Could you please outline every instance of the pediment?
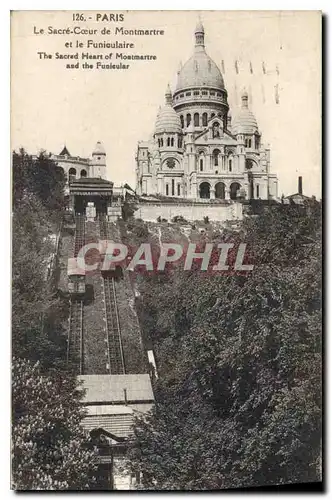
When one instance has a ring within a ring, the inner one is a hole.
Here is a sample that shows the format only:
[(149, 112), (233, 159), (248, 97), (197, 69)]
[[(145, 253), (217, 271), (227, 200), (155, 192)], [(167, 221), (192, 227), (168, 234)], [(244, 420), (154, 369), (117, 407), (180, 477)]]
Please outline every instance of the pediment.
[(217, 138), (209, 138), (209, 129), (208, 127), (195, 138), (194, 143), (197, 145), (207, 145), (207, 143), (213, 144), (213, 145), (217, 144), (224, 145), (231, 145), (235, 146), (237, 145), (237, 141), (236, 140), (229, 131), (224, 131), (221, 137)]

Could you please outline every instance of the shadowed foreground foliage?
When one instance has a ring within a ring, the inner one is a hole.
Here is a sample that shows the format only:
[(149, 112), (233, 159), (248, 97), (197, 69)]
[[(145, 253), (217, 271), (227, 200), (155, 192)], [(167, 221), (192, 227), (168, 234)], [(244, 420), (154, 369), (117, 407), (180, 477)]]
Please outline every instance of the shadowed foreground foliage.
[(80, 424), (84, 414), (84, 409), (80, 403), (82, 393), (77, 387), (76, 380), (68, 378), (67, 374), (56, 372), (44, 376), (41, 372), (38, 363), (34, 365), (28, 361), (16, 359), (13, 363), (13, 388), (12, 392), (13, 402), (12, 435), (13, 443), (12, 477), (13, 487), (17, 490), (50, 490), (87, 489), (92, 478), (94, 453), (86, 448), (87, 437)]

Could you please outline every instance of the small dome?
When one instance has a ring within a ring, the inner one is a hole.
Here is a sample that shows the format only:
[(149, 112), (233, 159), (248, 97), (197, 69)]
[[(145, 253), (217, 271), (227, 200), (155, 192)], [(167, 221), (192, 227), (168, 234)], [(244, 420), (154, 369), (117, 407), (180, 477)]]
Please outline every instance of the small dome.
[(92, 154), (95, 155), (106, 155), (105, 149), (104, 148), (101, 142), (98, 141), (96, 145)]
[(182, 133), (181, 125), (181, 121), (179, 115), (177, 114), (172, 106), (172, 94), (169, 85), (168, 86), (165, 95), (165, 106), (159, 110), (157, 115), (155, 129), (155, 133), (165, 133), (163, 132), (172, 133)]
[(160, 111), (157, 116), (155, 129), (155, 133), (162, 133), (166, 132), (173, 133), (181, 133), (181, 123), (180, 118), (175, 111), (170, 105), (165, 105)]
[(245, 91), (242, 95), (242, 105), (239, 111), (235, 117), (232, 121), (232, 131), (233, 135), (242, 134), (252, 134), (258, 132), (258, 128), (257, 121), (253, 113), (248, 107), (248, 95)]

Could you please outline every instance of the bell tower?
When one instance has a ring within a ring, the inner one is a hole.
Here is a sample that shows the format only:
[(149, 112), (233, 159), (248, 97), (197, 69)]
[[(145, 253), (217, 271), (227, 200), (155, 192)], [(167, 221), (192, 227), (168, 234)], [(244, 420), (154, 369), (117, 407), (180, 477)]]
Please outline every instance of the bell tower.
[(98, 141), (92, 153), (92, 159), (90, 165), (90, 177), (106, 179), (106, 153), (102, 143)]

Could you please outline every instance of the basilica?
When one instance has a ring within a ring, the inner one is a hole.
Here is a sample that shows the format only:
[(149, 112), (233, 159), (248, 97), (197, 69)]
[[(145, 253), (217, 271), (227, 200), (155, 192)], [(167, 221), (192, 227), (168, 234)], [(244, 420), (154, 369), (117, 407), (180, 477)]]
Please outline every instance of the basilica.
[(270, 150), (261, 144), (261, 136), (255, 116), (249, 108), (248, 95), (244, 90), (241, 97), (241, 107), (235, 112), (232, 120), (227, 97), (227, 92), (221, 72), (215, 63), (207, 54), (205, 48), (203, 24), (199, 22), (195, 30), (195, 42), (194, 53), (178, 72), (177, 84), (174, 93), (167, 87), (164, 106), (158, 111), (153, 136), (149, 141), (139, 141), (136, 158), (136, 192), (141, 196), (155, 195), (196, 200), (203, 199), (235, 200), (240, 199), (276, 199), (278, 195), (278, 177), (270, 171)]

